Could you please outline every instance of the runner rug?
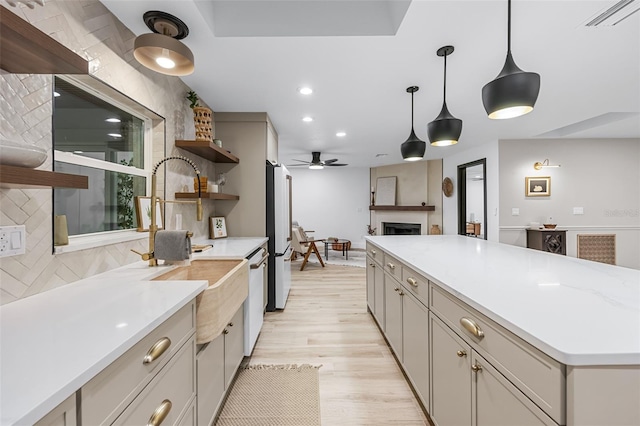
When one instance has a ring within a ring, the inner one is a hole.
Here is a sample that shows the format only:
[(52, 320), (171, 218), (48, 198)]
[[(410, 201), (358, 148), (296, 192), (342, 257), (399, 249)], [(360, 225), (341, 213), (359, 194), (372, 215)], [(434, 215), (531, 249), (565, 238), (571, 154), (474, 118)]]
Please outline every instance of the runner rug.
[(241, 368), (215, 425), (222, 426), (320, 426), (319, 366), (294, 365), (251, 365)]

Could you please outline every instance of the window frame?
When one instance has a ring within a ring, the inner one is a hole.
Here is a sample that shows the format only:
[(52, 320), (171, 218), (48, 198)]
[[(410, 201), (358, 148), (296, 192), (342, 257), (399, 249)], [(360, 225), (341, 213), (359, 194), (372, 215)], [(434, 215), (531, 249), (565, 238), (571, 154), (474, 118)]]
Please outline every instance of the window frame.
[[(145, 196), (151, 192), (151, 184), (153, 152), (153, 120), (159, 116), (140, 104), (141, 109), (148, 111), (148, 115), (127, 105), (123, 102), (102, 92), (76, 77), (64, 75), (55, 75), (54, 78), (59, 78), (141, 120), (144, 126), (143, 135), (143, 160), (144, 168), (123, 165), (55, 149), (55, 141), (52, 145), (53, 163), (58, 162), (137, 176), (146, 178), (145, 185)], [(130, 241), (140, 240), (148, 237), (147, 233), (139, 232), (135, 228), (120, 230), (112, 230), (69, 236), (69, 244), (62, 246), (53, 246), (53, 232), (52, 236), (53, 254), (65, 253)], [(50, 90), (54, 91), (55, 81)], [(54, 196), (55, 189), (52, 189), (52, 196)], [(54, 129), (52, 123), (52, 134)]]

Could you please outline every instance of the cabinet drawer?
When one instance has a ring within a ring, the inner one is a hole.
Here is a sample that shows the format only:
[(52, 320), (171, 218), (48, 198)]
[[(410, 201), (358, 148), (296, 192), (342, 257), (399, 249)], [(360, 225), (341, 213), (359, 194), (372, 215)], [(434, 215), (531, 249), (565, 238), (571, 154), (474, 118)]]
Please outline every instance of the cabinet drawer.
[(168, 411), (162, 423), (166, 425), (176, 425), (187, 409), (191, 407), (196, 391), (195, 368), (195, 336), (190, 339), (144, 389), (140, 394), (115, 421), (112, 425), (139, 425), (150, 424), (151, 417), (163, 407)]
[(428, 306), (428, 280), (410, 268), (402, 264), (402, 282), (403, 286), (413, 294), (419, 300), (426, 306)]
[[(142, 389), (188, 339), (195, 333), (195, 304), (193, 300), (173, 315), (96, 376), (82, 388), (81, 394), (82, 412), (82, 423), (86, 425), (110, 424), (114, 419), (136, 396)], [(158, 343), (160, 345), (169, 343), (165, 338), (169, 339), (170, 343), (167, 349), (154, 360), (145, 364), (144, 360), (151, 348)]]
[(384, 259), (384, 271), (395, 278), (400, 282), (402, 279), (402, 269), (403, 265), (398, 259), (392, 256), (385, 252)]
[(367, 254), (372, 260), (376, 261), (379, 265), (383, 265), (384, 258), (384, 254), (382, 250), (371, 244), (371, 243), (367, 242), (366, 245), (366, 250)]
[[(469, 306), (445, 292), (431, 282), (429, 298), (431, 310), (461, 336), (526, 395), (558, 423), (565, 424), (565, 371), (564, 366)], [(475, 325), (484, 334), (479, 338), (471, 331)], [(463, 321), (468, 324), (469, 329), (463, 326)]]

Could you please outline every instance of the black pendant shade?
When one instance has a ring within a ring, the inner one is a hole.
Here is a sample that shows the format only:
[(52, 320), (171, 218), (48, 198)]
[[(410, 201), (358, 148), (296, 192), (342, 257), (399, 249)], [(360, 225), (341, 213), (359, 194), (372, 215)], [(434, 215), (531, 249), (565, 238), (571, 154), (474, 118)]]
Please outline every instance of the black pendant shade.
[(461, 134), (462, 128), (462, 120), (455, 118), (449, 111), (446, 102), (446, 57), (454, 51), (454, 46), (445, 46), (437, 50), (437, 56), (444, 57), (444, 78), (443, 105), (440, 113), (433, 122), (428, 123), (427, 128), (428, 136), (432, 146), (445, 146), (452, 145), (457, 143)]
[(508, 0), (508, 47), (506, 61), (499, 75), (492, 81), (484, 86), (482, 90), (482, 98), (484, 107), (490, 119), (505, 119), (517, 117), (528, 113), (532, 111), (538, 96), (540, 87), (540, 75), (536, 73), (523, 71), (515, 64), (511, 52), (511, 0)]
[(420, 89), (416, 86), (411, 86), (405, 90), (412, 95), (411, 119), (412, 125), (410, 134), (408, 138), (401, 146), (401, 151), (403, 159), (407, 161), (417, 161), (423, 158), (426, 148), (426, 143), (418, 138), (415, 133), (413, 123), (413, 94)]

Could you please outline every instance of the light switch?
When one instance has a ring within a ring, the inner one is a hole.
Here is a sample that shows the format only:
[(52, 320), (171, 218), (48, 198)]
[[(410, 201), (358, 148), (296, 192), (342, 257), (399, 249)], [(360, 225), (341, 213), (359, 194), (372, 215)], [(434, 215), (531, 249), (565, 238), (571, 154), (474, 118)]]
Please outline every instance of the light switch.
[(576, 215), (582, 215), (584, 214), (584, 210), (583, 207), (574, 207), (573, 210), (573, 214)]
[(512, 216), (519, 216), (519, 208), (512, 208), (512, 213), (511, 211)]
[(19, 226), (0, 226), (0, 257), (19, 255), (25, 253), (26, 239), (26, 232), (24, 224)]

